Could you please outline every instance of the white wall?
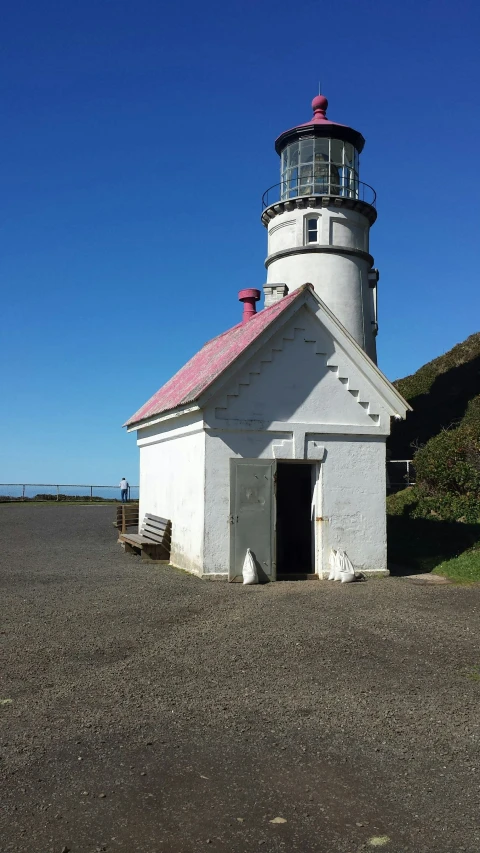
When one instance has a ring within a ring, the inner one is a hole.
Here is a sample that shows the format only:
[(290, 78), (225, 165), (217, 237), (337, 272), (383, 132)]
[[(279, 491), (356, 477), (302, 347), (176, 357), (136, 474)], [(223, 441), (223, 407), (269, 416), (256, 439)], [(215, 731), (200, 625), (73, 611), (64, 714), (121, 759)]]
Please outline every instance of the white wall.
[(345, 208), (304, 208), (284, 212), (270, 220), (268, 228), (268, 261), (273, 254), (305, 246), (305, 220), (311, 217), (318, 217), (318, 246), (337, 248), (337, 251), (295, 253), (274, 260), (267, 266), (267, 282), (285, 282), (291, 292), (308, 281), (313, 284), (315, 290), (349, 332), (375, 362), (376, 346), (372, 323), (373, 317), (371, 297), (368, 280), (370, 261), (359, 255), (342, 253), (342, 249), (356, 249), (362, 252), (369, 252), (369, 222), (361, 213)]
[(328, 559), (331, 548), (345, 550), (357, 570), (374, 573), (386, 573), (387, 566), (386, 517), (386, 486), (385, 437), (350, 437), (325, 435), (320, 439), (325, 448), (325, 456), (322, 465), (322, 545), (324, 570), (328, 567)]
[(358, 212), (344, 207), (308, 207), (286, 211), (275, 216), (269, 221), (268, 230), (268, 255), (297, 246), (303, 246), (306, 241), (305, 220), (311, 218), (318, 218), (318, 243), (322, 245), (334, 245), (355, 248), (365, 252), (369, 252), (369, 223), (365, 216)]
[(140, 449), (140, 520), (146, 512), (172, 519), (172, 539), (171, 562), (175, 565), (201, 574), (203, 567), (205, 461), (205, 434), (203, 430), (203, 419), (196, 413), (173, 420), (169, 420), (137, 431), (137, 443)]
[[(328, 573), (328, 561), (331, 547), (346, 551), (356, 569), (369, 574), (383, 574), (387, 573), (386, 552), (386, 494), (385, 471), (385, 437), (315, 434), (315, 441), (324, 447), (324, 455), (319, 467), (319, 480), (317, 484), (315, 516), (321, 516), (322, 521), (316, 523), (316, 572), (324, 576)], [(275, 458), (274, 445), (289, 437), (288, 433), (224, 431), (208, 430), (206, 438), (206, 495), (204, 572), (227, 574), (230, 555), (230, 458)]]

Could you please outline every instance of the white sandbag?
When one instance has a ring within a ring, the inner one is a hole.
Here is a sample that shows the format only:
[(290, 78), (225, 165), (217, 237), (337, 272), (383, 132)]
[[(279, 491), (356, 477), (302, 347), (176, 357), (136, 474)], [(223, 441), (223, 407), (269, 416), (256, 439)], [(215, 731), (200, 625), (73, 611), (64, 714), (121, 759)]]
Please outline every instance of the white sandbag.
[(342, 564), (341, 577), (340, 579), (342, 583), (347, 583), (355, 581), (355, 574), (353, 566), (351, 562), (345, 552), (342, 552)]
[(259, 584), (258, 575), (256, 566), (255, 561), (252, 554), (250, 549), (247, 549), (242, 572), (243, 580), (243, 584), (246, 585)]
[(335, 565), (336, 551), (333, 549), (331, 549), (329, 559), (329, 564), (330, 570), (328, 578), (328, 580), (335, 580)]
[(334, 581), (341, 581), (341, 577), (343, 569), (343, 562), (342, 558), (343, 552), (339, 551), (336, 551), (334, 569)]

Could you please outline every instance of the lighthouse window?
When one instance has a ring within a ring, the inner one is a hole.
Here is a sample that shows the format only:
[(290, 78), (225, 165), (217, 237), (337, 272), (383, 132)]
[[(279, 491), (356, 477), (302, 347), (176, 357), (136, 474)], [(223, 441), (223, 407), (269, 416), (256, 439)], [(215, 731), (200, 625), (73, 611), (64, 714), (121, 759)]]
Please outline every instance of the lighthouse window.
[(306, 137), (285, 147), (281, 156), (281, 195), (282, 199), (311, 195), (335, 195), (356, 198), (358, 194), (358, 153), (352, 144), (341, 140), (310, 137)]
[(343, 161), (344, 143), (338, 140), (331, 140), (331, 156), (330, 158), (332, 162), (338, 165), (343, 165)]
[(314, 242), (318, 242), (318, 218), (309, 218), (307, 221), (307, 242), (310, 243)]
[(344, 150), (344, 161), (346, 166), (353, 168), (354, 166), (354, 153), (353, 145), (349, 143), (345, 143)]

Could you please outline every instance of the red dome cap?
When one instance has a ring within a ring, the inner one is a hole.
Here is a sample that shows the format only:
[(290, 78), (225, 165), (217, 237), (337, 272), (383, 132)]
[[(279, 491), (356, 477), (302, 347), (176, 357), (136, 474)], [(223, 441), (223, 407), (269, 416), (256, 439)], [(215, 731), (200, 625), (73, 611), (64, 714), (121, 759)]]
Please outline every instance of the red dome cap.
[(361, 152), (365, 143), (364, 137), (359, 132), (348, 126), (330, 121), (326, 116), (326, 111), (328, 107), (328, 99), (323, 95), (319, 94), (313, 99), (312, 104), (313, 116), (310, 121), (295, 127), (282, 133), (277, 139), (275, 143), (275, 149), (279, 155), (285, 146), (296, 139), (306, 136), (330, 137), (346, 141), (352, 143), (359, 153)]
[(328, 99), (324, 96), (320, 94), (314, 98), (312, 102), (312, 109), (314, 113), (313, 121), (318, 120), (324, 119), (326, 116), (326, 111), (328, 107)]

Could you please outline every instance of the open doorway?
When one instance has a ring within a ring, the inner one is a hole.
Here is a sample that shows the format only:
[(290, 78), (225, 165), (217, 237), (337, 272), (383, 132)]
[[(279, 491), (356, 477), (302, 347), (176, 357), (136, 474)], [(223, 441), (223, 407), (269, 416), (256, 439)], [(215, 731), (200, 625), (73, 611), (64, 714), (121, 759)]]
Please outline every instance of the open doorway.
[(314, 573), (314, 528), (312, 516), (312, 499), (314, 484), (314, 466), (310, 463), (294, 463), (277, 461), (276, 495), (277, 516), (276, 535), (276, 549), (277, 575), (297, 575), (306, 576)]

